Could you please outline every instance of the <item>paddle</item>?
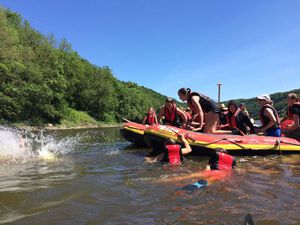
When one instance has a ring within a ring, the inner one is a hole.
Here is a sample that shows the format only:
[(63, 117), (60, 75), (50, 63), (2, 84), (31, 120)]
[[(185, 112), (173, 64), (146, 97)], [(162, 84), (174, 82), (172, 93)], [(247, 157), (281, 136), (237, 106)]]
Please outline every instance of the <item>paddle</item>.
[(121, 118), (126, 122), (133, 122), (125, 118)]
[(208, 184), (207, 180), (202, 179), (200, 180), (199, 180), (196, 182), (192, 184), (187, 185), (183, 187), (182, 186), (182, 190), (189, 192), (192, 192), (197, 190), (202, 189), (208, 186)]

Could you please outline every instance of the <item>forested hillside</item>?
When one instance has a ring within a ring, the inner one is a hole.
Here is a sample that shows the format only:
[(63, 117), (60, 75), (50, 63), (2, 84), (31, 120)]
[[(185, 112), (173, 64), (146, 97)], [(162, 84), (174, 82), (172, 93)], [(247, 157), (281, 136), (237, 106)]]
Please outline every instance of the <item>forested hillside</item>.
[(56, 124), (71, 117), (76, 116), (76, 112), (83, 111), (98, 121), (108, 123), (121, 121), (122, 117), (138, 121), (142, 119), (148, 107), (152, 106), (158, 109), (164, 102), (165, 96), (131, 82), (122, 82), (116, 79), (108, 66), (98, 67), (81, 58), (66, 40), (56, 41), (53, 35), (46, 37), (31, 27), (29, 23), (18, 14), (0, 7), (0, 120), (12, 122), (25, 122), (29, 124), (42, 124), (50, 122)]
[[(298, 94), (300, 97), (300, 89), (297, 89), (293, 90), (285, 92), (280, 92), (272, 94), (270, 94), (271, 99), (273, 100), (273, 104), (276, 110), (277, 110), (281, 117), (285, 115), (287, 108), (287, 97), (288, 93), (292, 92)], [(244, 103), (246, 104), (247, 109), (252, 117), (256, 119), (260, 119), (259, 118), (260, 105), (258, 103), (256, 98), (252, 98), (250, 99), (237, 99), (235, 100), (238, 104), (243, 102)], [(223, 102), (226, 104), (229, 102)]]
[[(28, 22), (23, 20), (20, 15), (0, 7), (0, 120), (16, 123), (20, 122), (35, 125), (49, 123), (59, 124), (64, 121), (78, 120), (80, 122), (89, 116), (99, 122), (108, 123), (120, 122), (122, 117), (136, 121), (141, 121), (148, 107), (152, 106), (157, 109), (163, 104), (166, 97), (150, 89), (140, 86), (132, 82), (123, 82), (116, 79), (108, 66), (101, 67), (93, 65), (78, 55), (66, 40), (56, 41), (54, 35), (45, 36), (32, 28)], [(286, 97), (289, 92), (271, 94), (276, 109), (283, 115), (286, 109)], [(254, 118), (258, 119), (259, 106), (255, 98), (250, 99), (237, 99), (237, 103), (244, 102), (247, 106), (248, 110)], [(300, 89), (292, 90), (300, 95)], [(173, 90), (175, 96), (177, 90)]]

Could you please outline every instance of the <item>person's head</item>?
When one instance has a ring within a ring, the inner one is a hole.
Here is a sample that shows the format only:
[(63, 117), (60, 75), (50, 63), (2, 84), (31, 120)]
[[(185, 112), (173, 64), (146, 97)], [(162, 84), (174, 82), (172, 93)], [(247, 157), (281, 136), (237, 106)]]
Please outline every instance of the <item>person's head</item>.
[(288, 104), (288, 106), (292, 106), (295, 102), (299, 102), (299, 96), (295, 93), (289, 93), (288, 96), (287, 100)]
[(228, 108), (229, 112), (234, 113), (236, 112), (238, 108), (236, 103), (232, 100), (228, 102)]
[(229, 110), (228, 109), (223, 102), (221, 105), (220, 103), (220, 106), (221, 112), (225, 112)]
[(246, 111), (246, 107), (244, 103), (240, 103), (239, 106), (240, 109), (244, 111), (245, 109)]
[(168, 109), (172, 109), (175, 103), (174, 102), (173, 98), (167, 97), (166, 102), (165, 100), (165, 105)]
[(171, 145), (176, 144), (175, 140), (171, 138), (167, 138), (164, 140), (164, 144), (167, 145)]
[(264, 94), (260, 96), (257, 96), (257, 98), (259, 102), (259, 104), (263, 106), (264, 105), (268, 104), (272, 104), (273, 102), (270, 97), (269, 95), (265, 94)]
[(186, 101), (187, 100), (190, 93), (191, 93), (191, 89), (189, 88), (181, 88), (178, 90), (178, 94), (179, 98), (183, 101)]
[(148, 109), (148, 113), (151, 114), (155, 112), (153, 107), (149, 107)]
[(226, 153), (227, 154), (228, 153), (227, 150), (226, 150), (222, 148), (217, 148), (212, 150), (214, 151), (212, 152), (219, 153)]

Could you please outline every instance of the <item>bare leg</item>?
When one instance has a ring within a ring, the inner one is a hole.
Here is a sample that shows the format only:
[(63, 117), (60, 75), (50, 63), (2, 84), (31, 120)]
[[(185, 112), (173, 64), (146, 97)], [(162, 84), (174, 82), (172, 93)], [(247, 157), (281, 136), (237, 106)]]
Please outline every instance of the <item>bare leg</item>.
[(217, 130), (216, 129), (218, 122), (219, 118), (219, 114), (212, 112), (208, 112), (206, 116), (205, 122), (203, 130), (204, 133), (213, 133)]

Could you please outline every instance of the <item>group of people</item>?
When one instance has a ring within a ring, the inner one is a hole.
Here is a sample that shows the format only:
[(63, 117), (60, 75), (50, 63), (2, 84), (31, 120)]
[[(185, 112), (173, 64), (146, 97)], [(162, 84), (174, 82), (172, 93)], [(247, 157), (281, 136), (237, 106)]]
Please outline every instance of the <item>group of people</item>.
[(255, 134), (262, 134), (268, 136), (272, 136), (279, 137), (283, 135), (294, 138), (300, 141), (300, 128), (299, 124), (300, 108), (300, 102), (298, 94), (292, 93), (288, 94), (287, 99), (288, 108), (287, 119), (292, 122), (282, 130), (280, 125), (281, 123), (277, 110), (273, 107), (273, 102), (269, 95), (262, 95), (257, 97), (258, 103), (260, 106), (260, 110), (259, 114), (262, 126), (258, 127), (254, 127), (253, 122), (250, 118), (244, 104), (242, 103), (238, 105), (235, 101), (229, 101), (227, 107), (223, 107), (219, 104), (204, 94), (193, 92), (188, 88), (182, 88), (178, 90), (178, 95), (181, 100), (187, 102), (188, 108), (184, 110), (176, 105), (175, 101), (171, 98), (167, 98), (165, 104), (161, 107), (157, 117), (154, 109), (150, 107), (142, 123), (150, 125), (160, 123), (181, 127), (188, 130), (199, 131), (206, 133), (228, 133), (228, 131), (234, 134), (240, 135)]

